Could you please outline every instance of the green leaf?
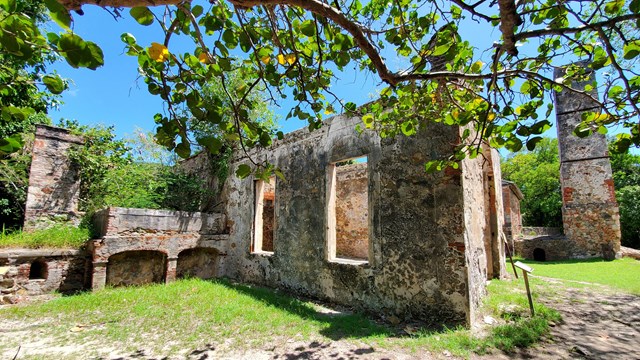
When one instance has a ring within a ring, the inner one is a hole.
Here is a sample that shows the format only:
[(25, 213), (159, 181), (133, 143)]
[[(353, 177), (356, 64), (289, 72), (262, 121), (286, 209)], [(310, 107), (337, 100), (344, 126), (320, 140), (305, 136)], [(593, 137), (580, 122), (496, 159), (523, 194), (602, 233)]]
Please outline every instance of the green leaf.
[(136, 39), (132, 34), (128, 33), (123, 33), (120, 38), (125, 43), (129, 45), (132, 45), (136, 43)]
[(527, 141), (526, 146), (529, 151), (533, 151), (535, 148), (537, 143), (541, 141), (543, 138), (539, 136), (537, 136), (532, 138), (531, 138)]
[(247, 176), (251, 174), (251, 167), (248, 165), (244, 164), (240, 164), (237, 169), (236, 172), (236, 176), (237, 176), (241, 179), (243, 179), (247, 177)]
[(104, 64), (103, 54), (101, 49), (94, 42), (85, 41), (77, 35), (69, 33), (61, 36), (58, 42), (59, 53), (64, 57), (71, 66), (75, 68), (84, 67), (94, 70)]
[(345, 111), (350, 112), (355, 112), (357, 107), (356, 108), (356, 104), (352, 102), (348, 102), (344, 105)]
[(18, 151), (22, 148), (23, 144), (22, 138), (20, 134), (15, 134), (11, 136), (6, 138), (0, 138), (0, 155), (6, 155)]
[(140, 24), (146, 26), (148, 26), (152, 24), (154, 20), (154, 16), (152, 12), (146, 7), (135, 7), (130, 10), (130, 15)]
[(14, 0), (0, 0), (0, 8), (1, 8), (7, 12), (12, 13), (16, 11), (17, 7), (16, 1)]
[(416, 133), (416, 130), (414, 124), (410, 121), (406, 121), (401, 124), (401, 130), (405, 136), (410, 136)]
[(632, 41), (627, 44), (625, 44), (623, 49), (624, 55), (623, 54), (624, 59), (630, 60), (636, 57), (640, 54), (640, 40), (636, 40)]
[(606, 4), (605, 5), (604, 9), (606, 13), (611, 14), (617, 14), (621, 10), (625, 3), (625, 0), (613, 0)]
[(373, 128), (374, 120), (374, 118), (372, 114), (367, 114), (362, 117), (363, 124), (364, 122), (365, 127), (370, 129)]
[(187, 158), (191, 155), (191, 150), (189, 142), (183, 141), (181, 143), (176, 146), (175, 151), (177, 155), (181, 157), (186, 159)]
[(66, 88), (66, 85), (62, 78), (58, 75), (45, 75), (43, 78), (43, 82), (44, 84), (51, 93), (55, 94), (59, 94), (63, 92)]
[(70, 30), (71, 18), (69, 11), (56, 0), (44, 0), (45, 4), (49, 11), (51, 19), (55, 21), (58, 25), (67, 30)]
[(316, 26), (314, 21), (312, 20), (306, 20), (301, 24), (300, 31), (305, 35), (309, 37), (313, 37), (315, 34)]
[(192, 12), (193, 16), (197, 18), (198, 17), (203, 14), (203, 7), (200, 5), (195, 5), (191, 10), (191, 14)]
[(228, 29), (223, 32), (222, 39), (224, 40), (226, 47), (230, 49), (234, 49), (237, 45), (238, 44), (238, 40), (236, 34), (233, 30), (229, 29)]
[(217, 138), (213, 136), (209, 136), (204, 138), (200, 138), (197, 140), (200, 145), (204, 147), (212, 154), (217, 154), (221, 148), (222, 146), (222, 142)]

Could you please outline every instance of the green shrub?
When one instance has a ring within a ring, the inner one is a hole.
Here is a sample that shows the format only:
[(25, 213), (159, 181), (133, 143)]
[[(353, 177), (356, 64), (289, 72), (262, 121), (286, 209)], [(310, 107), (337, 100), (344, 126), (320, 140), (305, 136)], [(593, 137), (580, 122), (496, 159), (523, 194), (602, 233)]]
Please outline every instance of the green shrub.
[(622, 245), (633, 248), (640, 249), (640, 186), (636, 185), (631, 186), (627, 186), (620, 189), (616, 192), (616, 197), (619, 204), (620, 212), (620, 218), (622, 237)]

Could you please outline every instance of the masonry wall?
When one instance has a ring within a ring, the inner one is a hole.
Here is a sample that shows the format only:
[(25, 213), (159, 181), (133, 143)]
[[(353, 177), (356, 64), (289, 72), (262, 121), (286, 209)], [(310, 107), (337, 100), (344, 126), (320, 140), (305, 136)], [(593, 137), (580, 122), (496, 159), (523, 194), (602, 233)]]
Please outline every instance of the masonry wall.
[[(158, 210), (110, 207), (94, 214), (94, 226), (100, 237), (89, 242), (88, 250), (92, 255), (92, 289), (98, 289), (108, 285), (136, 285), (155, 282), (171, 282), (179, 276), (203, 276), (209, 278), (223, 273), (221, 269), (224, 265), (228, 239), (226, 218), (223, 214)], [(200, 264), (204, 268), (194, 269), (193, 264)]]
[[(576, 257), (603, 257), (611, 260), (620, 254), (620, 236), (619, 211), (616, 199), (606, 139), (602, 134), (594, 134), (586, 138), (579, 138), (572, 133), (581, 120), (581, 115), (586, 111), (600, 111), (596, 103), (587, 97), (567, 91), (556, 93), (555, 102), (561, 166), (560, 173), (563, 201), (562, 209), (564, 232), (568, 239), (575, 244), (577, 249), (581, 249)], [(583, 83), (573, 83), (572, 87), (580, 89), (593, 80), (595, 75), (591, 74), (591, 78)], [(564, 69), (558, 68), (553, 75), (557, 78), (564, 76)], [(598, 97), (595, 88), (590, 95)]]
[(47, 227), (56, 222), (70, 222), (75, 223), (79, 222), (78, 205), (80, 182), (77, 169), (67, 155), (70, 149), (83, 143), (82, 138), (71, 134), (68, 130), (37, 124), (33, 148), (25, 213), (24, 229), (29, 230)]
[[(304, 130), (291, 133), (268, 149), (257, 149), (250, 155), (272, 162), (283, 171), (286, 180), (276, 182), (275, 237), (274, 254), (250, 253), (253, 221), (253, 179), (229, 178), (225, 186), (227, 213), (230, 223), (229, 245), (225, 274), (239, 280), (286, 288), (294, 292), (378, 312), (442, 323), (471, 323), (477, 303), (484, 292), (487, 265), (481, 262), (484, 257), (484, 203), (482, 181), (482, 167), (478, 160), (468, 160), (461, 169), (428, 174), (424, 170), (424, 162), (450, 153), (460, 137), (457, 129), (436, 124), (414, 136), (394, 139), (381, 139), (369, 132), (359, 134), (354, 129), (361, 119), (338, 116), (329, 120), (321, 129), (310, 133)], [(328, 167), (332, 163), (366, 155), (368, 158), (368, 223), (369, 239), (368, 262), (331, 261), (327, 244)], [(232, 161), (231, 172), (240, 164), (249, 162), (246, 158), (238, 157)]]
[(520, 204), (520, 200), (509, 184), (504, 184), (502, 188), (504, 216), (504, 224), (505, 234), (513, 251), (513, 243), (522, 233), (522, 218)]
[[(73, 293), (84, 289), (88, 287), (90, 276), (90, 256), (83, 251), (75, 250), (20, 249), (1, 249), (0, 254), (0, 304), (18, 302), (24, 297), (45, 294), (55, 291), (63, 293)], [(44, 276), (31, 279), (32, 266), (39, 266), (43, 271)]]

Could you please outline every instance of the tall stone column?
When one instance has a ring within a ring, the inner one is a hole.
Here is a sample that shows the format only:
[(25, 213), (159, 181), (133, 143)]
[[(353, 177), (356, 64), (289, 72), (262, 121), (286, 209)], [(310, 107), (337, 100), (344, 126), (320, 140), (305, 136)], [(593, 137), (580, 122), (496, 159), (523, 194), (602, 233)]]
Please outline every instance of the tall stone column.
[[(555, 100), (560, 159), (560, 175), (563, 203), (562, 211), (564, 232), (569, 241), (573, 243), (572, 257), (603, 257), (607, 259), (614, 259), (620, 253), (620, 237), (619, 209), (615, 197), (614, 187), (606, 137), (598, 133), (585, 138), (580, 138), (573, 134), (574, 129), (581, 121), (581, 115), (587, 111), (600, 111), (597, 103), (587, 96), (565, 90), (555, 95)], [(574, 89), (584, 89), (586, 84), (594, 80), (593, 71), (588, 80), (584, 82), (571, 84)], [(559, 68), (555, 70), (554, 77), (559, 78), (565, 75), (565, 69)], [(597, 99), (597, 90), (593, 89), (590, 95)]]
[(75, 223), (79, 222), (78, 205), (80, 182), (77, 169), (69, 158), (68, 152), (72, 147), (81, 145), (85, 142), (81, 137), (71, 134), (68, 130), (44, 125), (37, 125), (33, 147), (28, 190), (25, 211), (24, 230), (30, 230), (48, 227), (58, 222), (68, 222)]

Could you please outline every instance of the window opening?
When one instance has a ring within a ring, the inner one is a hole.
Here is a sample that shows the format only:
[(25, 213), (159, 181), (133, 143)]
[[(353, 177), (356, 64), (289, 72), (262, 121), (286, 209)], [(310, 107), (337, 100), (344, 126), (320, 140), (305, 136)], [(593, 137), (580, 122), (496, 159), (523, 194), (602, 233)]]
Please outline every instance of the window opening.
[(47, 266), (45, 262), (40, 260), (31, 263), (29, 273), (29, 279), (32, 280), (46, 280), (47, 276)]
[(255, 206), (254, 233), (253, 242), (251, 251), (257, 253), (273, 253), (274, 249), (275, 221), (275, 177), (271, 177), (268, 182), (263, 180), (257, 180), (255, 183)]
[(369, 182), (367, 156), (343, 160), (330, 165), (328, 171), (327, 220), (327, 240), (328, 260), (333, 261), (357, 264), (369, 262), (369, 230), (370, 226), (369, 213)]

